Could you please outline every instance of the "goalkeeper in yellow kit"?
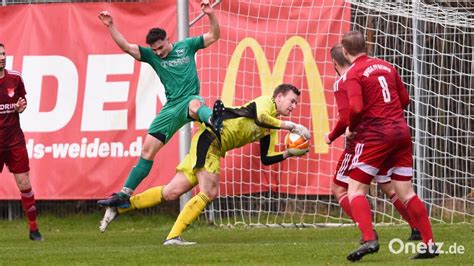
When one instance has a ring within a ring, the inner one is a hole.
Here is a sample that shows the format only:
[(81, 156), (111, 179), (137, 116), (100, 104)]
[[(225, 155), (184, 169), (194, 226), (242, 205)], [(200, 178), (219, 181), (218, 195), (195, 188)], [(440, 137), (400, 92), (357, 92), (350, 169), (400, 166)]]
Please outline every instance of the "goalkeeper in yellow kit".
[(278, 116), (289, 116), (296, 106), (299, 100), (300, 90), (291, 84), (281, 84), (274, 91), (273, 96), (261, 96), (239, 108), (226, 108), (223, 115), (224, 123), (220, 141), (209, 127), (201, 124), (199, 131), (193, 136), (190, 151), (178, 166), (176, 175), (167, 185), (154, 187), (129, 198), (129, 208), (107, 207), (106, 214), (101, 222), (100, 230), (104, 232), (109, 223), (113, 221), (119, 213), (123, 213), (130, 210), (152, 207), (165, 201), (176, 200), (183, 194), (199, 184), (200, 192), (191, 199), (183, 208), (163, 245), (188, 245), (196, 243), (182, 239), (181, 235), (188, 225), (192, 223), (212, 200), (216, 197), (218, 192), (220, 165), (220, 157), (224, 157), (227, 151), (260, 140), (261, 160), (264, 165), (268, 165), (280, 162), (292, 156), (301, 156), (307, 153), (309, 149), (303, 150), (289, 149), (283, 152), (275, 152), (275, 146), (278, 141), (277, 136), (277, 129), (284, 129), (301, 135), (309, 140), (311, 136), (309, 130), (304, 126), (288, 121), (279, 120)]

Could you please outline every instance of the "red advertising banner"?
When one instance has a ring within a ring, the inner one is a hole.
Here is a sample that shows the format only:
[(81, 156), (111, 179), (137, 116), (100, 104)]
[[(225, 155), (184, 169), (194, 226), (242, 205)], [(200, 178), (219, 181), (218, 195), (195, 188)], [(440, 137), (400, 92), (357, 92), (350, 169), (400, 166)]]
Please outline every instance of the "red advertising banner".
[[(0, 42), (5, 44), (7, 55), (7, 69), (14, 69), (22, 73), (27, 93), (28, 109), (20, 116), (30, 158), (30, 177), (37, 199), (89, 199), (102, 198), (121, 188), (129, 172), (138, 159), (147, 128), (165, 101), (164, 88), (150, 66), (136, 61), (119, 49), (111, 38), (106, 27), (97, 19), (97, 14), (104, 9), (110, 11), (118, 28), (129, 42), (145, 46), (145, 37), (150, 27), (166, 28), (171, 41), (176, 41), (176, 1), (167, 0), (149, 4), (133, 3), (43, 4), (0, 7), (2, 22), (0, 29)], [(210, 104), (220, 96), (227, 104), (238, 105), (262, 94), (267, 94), (277, 82), (291, 82), (283, 69), (297, 69), (306, 74), (290, 79), (304, 85), (301, 107), (293, 116), (300, 123), (308, 125), (314, 133), (314, 148), (307, 158), (292, 159), (277, 166), (263, 167), (258, 158), (258, 143), (230, 153), (223, 161), (222, 180), (231, 182), (222, 183), (220, 193), (226, 195), (272, 190), (276, 192), (298, 194), (328, 194), (330, 181), (338, 153), (321, 144), (321, 135), (330, 128), (329, 119), (335, 117), (334, 108), (326, 108), (327, 103), (333, 104), (331, 86), (335, 76), (327, 56), (329, 52), (327, 45), (339, 41), (341, 26), (341, 13), (333, 10), (327, 16), (339, 16), (335, 21), (330, 18), (303, 23), (286, 35), (264, 37), (249, 31), (240, 31), (230, 25), (256, 23), (245, 27), (260, 28), (258, 23), (246, 20), (240, 15), (230, 12), (217, 13), (221, 22), (222, 39), (218, 42), (227, 42), (225, 51), (214, 45), (198, 53), (198, 71), (202, 80), (218, 80), (202, 86), (202, 94)], [(138, 193), (149, 187), (167, 183), (174, 175), (178, 160), (178, 139), (177, 135), (158, 153), (151, 173), (138, 188)], [(18, 199), (19, 193), (12, 176), (5, 166), (1, 175), (0, 199)], [(252, 86), (256, 84), (234, 83), (244, 75), (243, 81), (262, 80), (253, 96), (244, 95), (236, 86)], [(266, 63), (268, 68), (255, 73), (232, 70), (244, 64), (255, 64)], [(325, 34), (305, 36), (304, 32), (313, 27), (324, 28)], [(270, 39), (276, 44), (260, 53), (261, 44)], [(197, 27), (191, 31), (191, 36), (207, 32), (207, 27)], [(256, 56), (242, 58), (243, 51), (252, 49)], [(296, 49), (302, 50), (288, 60), (288, 52)], [(221, 2), (222, 8), (232, 10), (232, 4)], [(274, 77), (272, 82), (267, 81), (269, 75)], [(331, 72), (321, 74), (321, 68)], [(324, 21), (316, 26), (314, 21)], [(190, 3), (196, 8), (199, 3)], [(278, 27), (276, 19), (273, 27)], [(270, 10), (269, 15), (276, 14)]]

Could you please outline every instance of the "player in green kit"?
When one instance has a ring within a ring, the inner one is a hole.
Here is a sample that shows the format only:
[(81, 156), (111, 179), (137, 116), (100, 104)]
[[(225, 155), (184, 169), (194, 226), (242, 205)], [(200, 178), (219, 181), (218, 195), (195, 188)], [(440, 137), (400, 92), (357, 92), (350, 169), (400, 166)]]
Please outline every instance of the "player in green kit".
[(221, 101), (217, 100), (214, 105), (214, 111), (205, 105), (203, 99), (200, 95), (200, 84), (197, 73), (195, 61), (195, 53), (200, 49), (206, 48), (218, 40), (220, 36), (220, 30), (218, 21), (208, 0), (201, 1), (201, 10), (209, 17), (210, 25), (210, 31), (200, 36), (192, 37), (172, 44), (168, 38), (165, 30), (158, 28), (151, 28), (146, 37), (146, 42), (150, 47), (142, 47), (136, 44), (129, 44), (113, 23), (113, 18), (107, 10), (99, 13), (98, 17), (108, 29), (112, 38), (121, 49), (137, 60), (148, 63), (156, 72), (164, 86), (167, 101), (160, 112), (155, 118), (149, 128), (142, 147), (141, 156), (138, 162), (131, 171), (121, 191), (113, 194), (109, 198), (97, 201), (99, 205), (110, 205), (119, 207), (126, 203), (133, 192), (140, 183), (149, 173), (152, 167), (155, 155), (171, 138), (182, 126), (191, 121), (197, 120), (209, 125), (218, 137), (222, 128), (222, 114), (224, 107)]
[(268, 165), (280, 162), (292, 156), (301, 156), (307, 153), (309, 149), (289, 149), (283, 152), (275, 152), (275, 146), (278, 141), (277, 129), (285, 129), (301, 135), (307, 139), (311, 137), (310, 132), (306, 127), (289, 121), (283, 121), (278, 118), (282, 116), (289, 116), (296, 106), (299, 100), (300, 90), (291, 84), (281, 84), (274, 91), (273, 96), (261, 96), (239, 108), (225, 108), (223, 119), (224, 126), (221, 135), (221, 142), (217, 138), (208, 127), (202, 125), (197, 133), (193, 136), (190, 151), (178, 166), (176, 175), (167, 185), (155, 187), (129, 198), (126, 208), (108, 207), (100, 228), (104, 232), (109, 223), (115, 219), (118, 214), (134, 209), (141, 209), (157, 205), (165, 201), (176, 200), (181, 195), (199, 184), (200, 192), (196, 195), (184, 206), (168, 236), (164, 241), (164, 245), (185, 245), (196, 244), (181, 238), (181, 234), (199, 215), (212, 200), (216, 198), (218, 192), (220, 167), (220, 157), (224, 157), (227, 151), (234, 149), (259, 140), (260, 144), (260, 156), (263, 164)]

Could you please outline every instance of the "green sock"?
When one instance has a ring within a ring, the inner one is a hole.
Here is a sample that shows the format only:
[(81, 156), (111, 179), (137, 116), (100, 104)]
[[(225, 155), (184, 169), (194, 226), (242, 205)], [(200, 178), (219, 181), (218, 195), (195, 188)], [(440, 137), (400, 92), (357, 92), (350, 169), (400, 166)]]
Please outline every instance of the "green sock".
[[(148, 175), (153, 164), (153, 161), (147, 160), (140, 157), (140, 158), (136, 166), (134, 166), (129, 175), (125, 183), (124, 187), (131, 189), (132, 191), (136, 189), (136, 188), (147, 175)], [(126, 194), (122, 192), (119, 192), (119, 196), (125, 196), (120, 194)]]
[(202, 122), (207, 123), (212, 115), (212, 110), (207, 106), (203, 105), (197, 110), (197, 114), (199, 118), (199, 121)]

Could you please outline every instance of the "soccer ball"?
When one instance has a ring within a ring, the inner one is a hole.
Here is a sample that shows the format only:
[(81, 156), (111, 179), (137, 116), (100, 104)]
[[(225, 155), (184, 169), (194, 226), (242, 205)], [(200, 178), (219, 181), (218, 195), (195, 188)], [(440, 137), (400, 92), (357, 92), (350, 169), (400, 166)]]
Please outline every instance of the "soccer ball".
[(310, 144), (309, 140), (306, 139), (302, 136), (295, 133), (293, 133), (289, 132), (285, 137), (285, 139), (284, 141), (286, 149), (306, 149), (308, 148)]

